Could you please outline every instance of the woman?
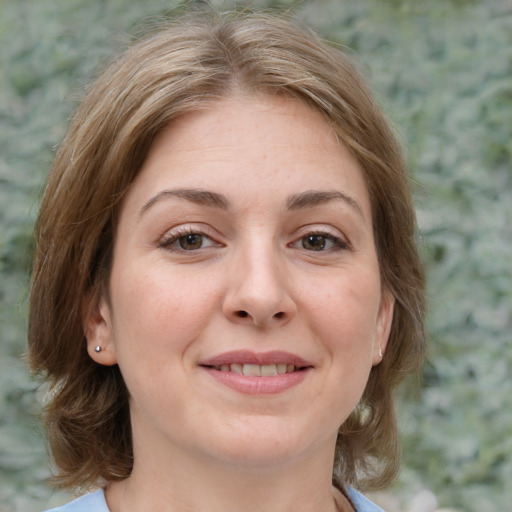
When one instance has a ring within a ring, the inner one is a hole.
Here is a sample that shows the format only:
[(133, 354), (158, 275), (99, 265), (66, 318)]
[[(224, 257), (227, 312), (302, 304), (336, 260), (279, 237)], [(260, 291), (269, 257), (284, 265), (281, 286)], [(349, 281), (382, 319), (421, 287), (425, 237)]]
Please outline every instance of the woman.
[(417, 368), (423, 354), (423, 277), (414, 240), (415, 221), (402, 157), (391, 132), (369, 92), (345, 56), (287, 18), (260, 14), (223, 16), (195, 14), (168, 25), (141, 42), (112, 64), (88, 92), (59, 150), (46, 187), (37, 226), (29, 331), (30, 362), (35, 371), (43, 373), (53, 388), (45, 411), (51, 451), (59, 472), (54, 479), (60, 487), (93, 491), (59, 510), (88, 512), (218, 510), (370, 511), (380, 510), (355, 490), (383, 487), (395, 476), (398, 464), (396, 426), (391, 391), (407, 371)]

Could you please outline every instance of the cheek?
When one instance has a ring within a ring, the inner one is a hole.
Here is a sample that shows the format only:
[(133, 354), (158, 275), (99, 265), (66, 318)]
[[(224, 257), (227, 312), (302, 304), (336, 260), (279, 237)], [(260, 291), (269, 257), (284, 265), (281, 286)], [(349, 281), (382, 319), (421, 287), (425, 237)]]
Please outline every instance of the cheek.
[(177, 273), (162, 272), (160, 268), (150, 268), (137, 272), (137, 268), (127, 267), (113, 270), (111, 282), (111, 291), (113, 308), (114, 341), (117, 360), (130, 394), (134, 410), (146, 411), (164, 404), (172, 404), (172, 410), (177, 413), (183, 405), (180, 393), (186, 396), (184, 385), (184, 376), (192, 363), (192, 355), (189, 349), (198, 339), (211, 318), (216, 302), (211, 289), (204, 289), (195, 281), (191, 281)]
[(316, 333), (319, 338), (333, 355), (335, 364), (341, 364), (347, 368), (355, 364), (371, 365), (373, 358), (373, 348), (375, 340), (379, 305), (380, 301), (380, 283), (375, 277), (374, 272), (352, 272), (330, 281), (328, 291), (311, 294), (308, 300), (309, 304), (311, 327)]
[(198, 281), (188, 279), (184, 272), (163, 272), (160, 268), (148, 269), (137, 273), (137, 269), (125, 267), (123, 272), (113, 272), (111, 283), (116, 345), (116, 353), (129, 351), (132, 356), (141, 357), (146, 360), (153, 354), (155, 358), (161, 357), (163, 350), (176, 351), (179, 347), (183, 349), (198, 336), (208, 322), (216, 306), (215, 288), (211, 285), (207, 288), (200, 285)]
[(340, 332), (349, 332), (355, 329), (368, 327), (375, 324), (380, 301), (380, 283), (374, 276), (366, 272), (348, 272), (336, 278), (329, 280), (325, 287), (317, 287), (317, 291), (308, 298), (309, 306), (317, 315), (323, 317), (324, 323), (342, 323), (345, 330)]

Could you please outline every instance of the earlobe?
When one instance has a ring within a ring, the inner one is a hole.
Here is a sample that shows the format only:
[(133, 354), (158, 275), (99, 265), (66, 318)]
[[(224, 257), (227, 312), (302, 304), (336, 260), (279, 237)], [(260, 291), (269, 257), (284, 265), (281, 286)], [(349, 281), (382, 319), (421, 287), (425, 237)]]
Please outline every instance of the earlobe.
[(382, 295), (378, 314), (376, 335), (373, 358), (373, 365), (376, 366), (382, 361), (385, 356), (386, 349), (390, 334), (393, 318), (395, 299), (394, 295), (390, 291), (385, 290)]
[(117, 363), (115, 350), (114, 335), (111, 320), (110, 309), (104, 297), (102, 297), (97, 300), (88, 300), (84, 315), (84, 332), (87, 343), (87, 350), (90, 357), (99, 364), (110, 366)]

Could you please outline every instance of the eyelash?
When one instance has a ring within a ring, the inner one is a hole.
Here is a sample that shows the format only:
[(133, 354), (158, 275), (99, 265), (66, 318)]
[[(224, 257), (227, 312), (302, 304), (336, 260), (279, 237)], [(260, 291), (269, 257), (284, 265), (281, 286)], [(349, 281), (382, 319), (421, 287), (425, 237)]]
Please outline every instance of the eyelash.
[[(163, 236), (158, 243), (159, 247), (175, 252), (193, 252), (213, 246), (220, 246), (221, 244), (215, 241), (208, 235), (202, 231), (191, 226), (185, 226), (177, 228), (170, 233)], [(350, 249), (350, 245), (340, 237), (329, 232), (317, 230), (313, 230), (304, 234), (295, 241), (289, 244), (289, 247), (294, 247), (301, 248), (309, 252), (335, 252)], [(186, 237), (192, 235), (200, 236), (201, 246), (196, 248), (188, 249), (181, 247), (172, 247)], [(308, 249), (303, 245), (306, 239), (316, 237), (324, 240), (324, 244), (320, 250)], [(325, 249), (325, 241), (332, 243), (332, 247)], [(205, 239), (209, 241), (208, 245), (204, 246)], [(298, 243), (302, 247), (297, 247)]]
[[(345, 250), (350, 249), (349, 245), (345, 240), (338, 236), (332, 233), (327, 232), (318, 230), (314, 230), (306, 233), (290, 245), (292, 247), (296, 246), (296, 244), (301, 244), (302, 248), (310, 252), (332, 252)], [(306, 249), (304, 246), (304, 241), (309, 238), (313, 238), (314, 237), (322, 238), (326, 241), (331, 242), (333, 246), (327, 249), (322, 248), (321, 250), (317, 251), (313, 249)]]
[[(220, 244), (214, 241), (212, 238), (202, 231), (191, 226), (185, 226), (177, 228), (170, 233), (164, 235), (160, 240), (158, 246), (170, 251), (179, 252), (193, 252), (197, 250), (216, 245), (219, 246)], [(201, 238), (201, 247), (194, 249), (185, 249), (182, 247), (172, 247), (182, 239), (192, 235), (196, 235)], [(205, 239), (208, 239), (211, 243), (204, 247), (203, 244)]]

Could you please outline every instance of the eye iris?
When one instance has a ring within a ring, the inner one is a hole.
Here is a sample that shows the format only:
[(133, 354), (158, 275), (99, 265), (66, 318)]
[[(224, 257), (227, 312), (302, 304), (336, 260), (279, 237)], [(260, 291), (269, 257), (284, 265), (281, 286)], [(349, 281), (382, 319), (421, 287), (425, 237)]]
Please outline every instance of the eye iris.
[(179, 238), (179, 244), (182, 249), (187, 250), (199, 249), (202, 245), (202, 235), (196, 234), (189, 234)]
[(311, 235), (304, 238), (302, 244), (304, 248), (310, 250), (319, 251), (324, 249), (326, 244), (326, 240), (325, 236), (319, 235)]

